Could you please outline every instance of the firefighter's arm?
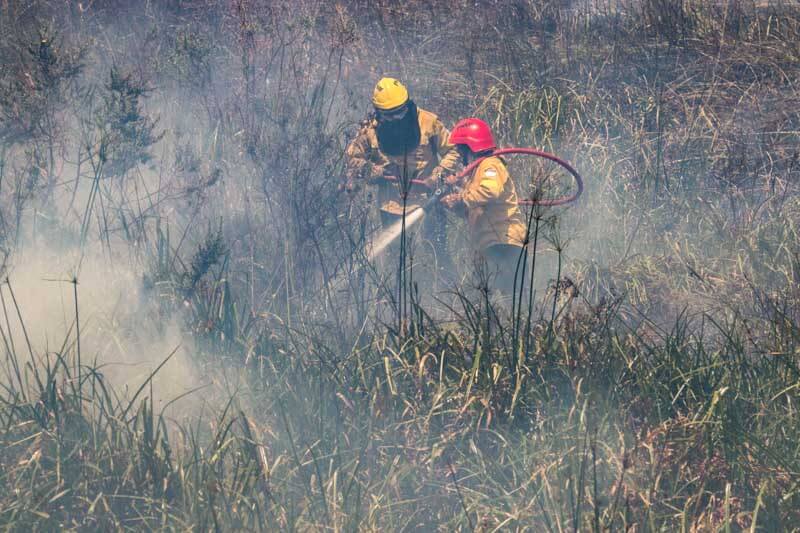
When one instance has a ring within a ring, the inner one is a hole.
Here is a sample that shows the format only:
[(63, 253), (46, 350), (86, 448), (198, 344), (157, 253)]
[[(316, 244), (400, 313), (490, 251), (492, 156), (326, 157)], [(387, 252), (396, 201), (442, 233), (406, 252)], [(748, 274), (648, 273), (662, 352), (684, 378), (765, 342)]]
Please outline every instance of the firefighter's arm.
[(433, 122), (433, 134), (436, 141), (435, 148), (440, 159), (438, 164), (432, 171), (430, 176), (425, 180), (427, 185), (431, 188), (436, 188), (439, 182), (442, 177), (454, 174), (458, 163), (459, 156), (457, 151), (454, 146), (448, 143), (450, 133), (438, 118)]
[(494, 164), (490, 164), (483, 168), (478, 168), (474, 177), (466, 186), (462, 194), (462, 199), (467, 208), (471, 208), (490, 203), (495, 200), (501, 195), (508, 177), (507, 171), (498, 165)]
[(442, 169), (445, 173), (450, 174), (454, 173), (458, 164), (459, 156), (455, 146), (449, 144), (450, 131), (437, 119), (434, 126), (438, 143), (437, 149), (440, 157), (440, 161), (438, 167)]
[(366, 131), (362, 130), (358, 135), (348, 146), (345, 153), (347, 157), (346, 172), (346, 183), (345, 188), (349, 190), (353, 190), (363, 183), (369, 183), (380, 178), (383, 173), (383, 167), (375, 164), (370, 159), (370, 155), (372, 148)]
[(463, 203), (462, 192), (452, 192), (442, 197), (440, 201), (446, 208), (451, 209), (455, 209), (458, 205)]

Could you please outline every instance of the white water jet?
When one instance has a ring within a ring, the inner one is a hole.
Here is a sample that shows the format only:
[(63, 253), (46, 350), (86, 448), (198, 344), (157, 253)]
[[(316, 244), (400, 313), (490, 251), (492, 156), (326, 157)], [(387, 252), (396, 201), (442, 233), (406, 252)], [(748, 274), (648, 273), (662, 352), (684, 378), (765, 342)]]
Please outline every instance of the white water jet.
[[(403, 224), (404, 220), (402, 218), (394, 223), (375, 239), (370, 250), (367, 255), (368, 260), (371, 261), (381, 254), (386, 248), (400, 236), (403, 230)], [(410, 227), (422, 219), (425, 213), (425, 209), (421, 207), (406, 215), (405, 218), (405, 228), (407, 232)]]

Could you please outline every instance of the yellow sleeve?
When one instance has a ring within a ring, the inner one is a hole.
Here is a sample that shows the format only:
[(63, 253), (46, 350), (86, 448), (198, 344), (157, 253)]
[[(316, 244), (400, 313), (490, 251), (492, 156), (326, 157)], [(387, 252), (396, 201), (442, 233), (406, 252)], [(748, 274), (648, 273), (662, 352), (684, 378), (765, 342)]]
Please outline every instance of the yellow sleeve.
[(449, 143), (450, 132), (437, 117), (434, 126), (434, 130), (438, 141), (437, 150), (440, 157), (439, 167), (445, 170), (447, 174), (454, 173), (458, 163), (459, 156), (457, 151), (454, 146)]
[(472, 179), (465, 188), (462, 195), (465, 205), (469, 208), (471, 208), (489, 203), (500, 197), (504, 189), (508, 176), (507, 170), (501, 165), (495, 163), (491, 163), (486, 165), (481, 165), (476, 171)]
[(380, 169), (369, 160), (372, 148), (367, 129), (362, 129), (356, 137), (348, 146), (345, 153), (347, 158), (346, 167), (347, 179), (364, 179), (368, 180), (375, 179), (380, 173)]

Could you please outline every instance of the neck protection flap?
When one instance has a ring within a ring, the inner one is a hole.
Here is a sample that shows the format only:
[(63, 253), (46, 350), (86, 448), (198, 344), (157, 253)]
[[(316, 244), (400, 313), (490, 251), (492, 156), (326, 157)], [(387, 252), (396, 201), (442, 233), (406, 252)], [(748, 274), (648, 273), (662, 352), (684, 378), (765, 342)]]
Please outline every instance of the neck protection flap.
[(408, 153), (417, 148), (419, 145), (421, 137), (417, 108), (413, 101), (409, 100), (407, 104), (409, 106), (409, 110), (401, 120), (388, 122), (379, 123), (376, 129), (377, 138), (381, 151), (390, 156), (400, 156)]

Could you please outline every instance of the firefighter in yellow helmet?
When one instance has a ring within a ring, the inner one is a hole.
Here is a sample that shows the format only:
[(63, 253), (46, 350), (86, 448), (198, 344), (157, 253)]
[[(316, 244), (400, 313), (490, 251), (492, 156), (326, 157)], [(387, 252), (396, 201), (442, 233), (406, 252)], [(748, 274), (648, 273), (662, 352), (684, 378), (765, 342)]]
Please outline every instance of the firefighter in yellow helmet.
[[(407, 191), (405, 214), (410, 214), (424, 204), (426, 197), (437, 185), (441, 176), (454, 172), (459, 155), (448, 142), (449, 132), (435, 114), (416, 106), (402, 82), (392, 78), (383, 78), (375, 86), (372, 99), (374, 114), (367, 119), (356, 137), (348, 146), (346, 152), (347, 160), (345, 190), (352, 191), (366, 184), (374, 187), (383, 226), (388, 226), (403, 215), (403, 184), (415, 180), (424, 181), (427, 186), (413, 184)], [(438, 206), (426, 216), (423, 226), (423, 235), (434, 244), (440, 270), (452, 271), (450, 257), (446, 250), (446, 236), (443, 210)]]
[(464, 181), (462, 190), (443, 197), (441, 203), (452, 210), (460, 206), (465, 208), (472, 241), (478, 251), (486, 260), (491, 272), (495, 277), (495, 286), (508, 296), (513, 292), (516, 271), (526, 233), (524, 219), (519, 209), (515, 187), (502, 158), (492, 154), (496, 147), (489, 125), (479, 119), (471, 118), (460, 121), (453, 129), (449, 142), (455, 146), (462, 158), (463, 164), (467, 165), (479, 158), (484, 158)]

